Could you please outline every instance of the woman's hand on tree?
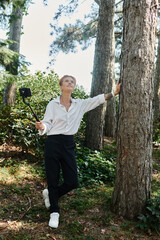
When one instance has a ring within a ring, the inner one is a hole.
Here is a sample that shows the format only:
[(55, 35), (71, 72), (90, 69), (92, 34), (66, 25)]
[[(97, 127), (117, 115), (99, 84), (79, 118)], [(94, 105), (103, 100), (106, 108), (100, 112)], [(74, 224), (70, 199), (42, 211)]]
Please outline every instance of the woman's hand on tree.
[(114, 95), (118, 95), (120, 91), (121, 83), (119, 83), (120, 79), (119, 77), (119, 79), (116, 86), (116, 90), (114, 91)]

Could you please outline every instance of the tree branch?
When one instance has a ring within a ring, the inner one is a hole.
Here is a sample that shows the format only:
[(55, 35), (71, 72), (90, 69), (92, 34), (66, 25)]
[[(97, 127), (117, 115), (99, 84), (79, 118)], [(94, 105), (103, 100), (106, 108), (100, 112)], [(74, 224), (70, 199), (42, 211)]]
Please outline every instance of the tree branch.
[(101, 0), (94, 0), (100, 7), (101, 1)]
[(8, 14), (2, 14), (4, 13), (0, 14), (0, 17), (10, 17), (10, 15)]
[(124, 18), (122, 17), (118, 18), (114, 23), (115, 24), (122, 19)]
[(122, 35), (122, 32), (115, 32), (115, 35)]
[(115, 14), (119, 14), (124, 12), (123, 11), (115, 11)]
[(116, 7), (122, 2), (124, 1), (122, 0), (121, 0), (116, 4), (115, 5)]

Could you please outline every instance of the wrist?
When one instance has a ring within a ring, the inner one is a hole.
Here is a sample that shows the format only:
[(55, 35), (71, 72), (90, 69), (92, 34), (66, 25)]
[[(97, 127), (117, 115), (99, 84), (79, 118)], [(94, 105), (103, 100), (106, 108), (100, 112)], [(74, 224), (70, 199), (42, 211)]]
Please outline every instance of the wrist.
[(43, 124), (40, 128), (41, 131), (42, 129), (42, 132), (45, 128)]

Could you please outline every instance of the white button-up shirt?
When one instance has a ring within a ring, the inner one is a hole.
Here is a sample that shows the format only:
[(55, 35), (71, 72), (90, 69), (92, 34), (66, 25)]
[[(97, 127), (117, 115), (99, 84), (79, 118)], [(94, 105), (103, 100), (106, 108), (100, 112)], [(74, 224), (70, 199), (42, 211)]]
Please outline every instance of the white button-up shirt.
[(47, 106), (44, 117), (42, 121), (45, 127), (45, 129), (43, 130), (39, 130), (39, 134), (41, 135), (45, 134), (50, 135), (64, 134), (65, 135), (73, 135), (77, 132), (84, 114), (89, 111), (104, 103), (105, 102), (105, 98), (104, 94), (101, 94), (97, 96), (92, 98), (84, 99), (71, 99), (71, 105), (68, 110), (67, 112), (66, 109), (63, 105), (60, 104), (60, 95), (57, 99), (51, 100)]

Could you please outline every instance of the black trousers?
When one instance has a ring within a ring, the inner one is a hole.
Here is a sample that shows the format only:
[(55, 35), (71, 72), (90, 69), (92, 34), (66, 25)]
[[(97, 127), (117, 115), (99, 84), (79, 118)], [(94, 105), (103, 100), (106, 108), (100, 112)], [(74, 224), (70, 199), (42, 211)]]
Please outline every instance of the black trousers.
[[(75, 149), (75, 144), (74, 139), (72, 135), (52, 135), (47, 137), (45, 144), (45, 165), (49, 195), (50, 205), (50, 213), (55, 212), (60, 212), (60, 209), (58, 203), (58, 199), (65, 194), (78, 186), (78, 181), (77, 166), (75, 158), (74, 147)], [(63, 183), (59, 184), (60, 171), (60, 167), (62, 169), (63, 179)]]

